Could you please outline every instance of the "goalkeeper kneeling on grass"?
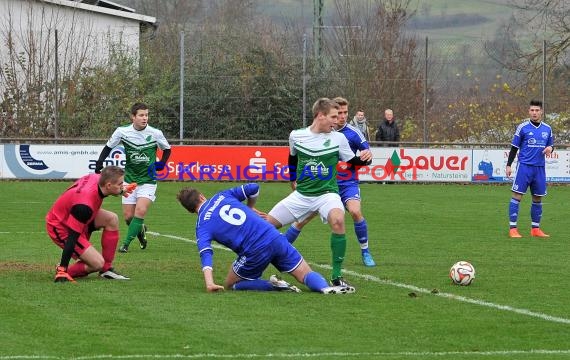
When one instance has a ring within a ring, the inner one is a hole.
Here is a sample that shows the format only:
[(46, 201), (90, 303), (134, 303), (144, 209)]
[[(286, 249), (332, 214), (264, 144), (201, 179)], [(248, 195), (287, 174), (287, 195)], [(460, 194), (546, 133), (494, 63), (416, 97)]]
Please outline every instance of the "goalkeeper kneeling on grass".
[[(191, 213), (196, 213), (198, 217), (196, 228), (197, 244), (201, 260), (203, 274), (207, 292), (214, 292), (226, 289), (262, 291), (289, 291), (300, 292), (301, 290), (272, 274), (269, 280), (261, 279), (264, 270), (271, 264), (281, 272), (289, 273), (312, 291), (327, 294), (340, 294), (355, 293), (353, 286), (330, 286), (321, 274), (312, 270), (296, 248), (272, 225), (263, 219), (254, 207), (259, 193), (259, 184), (250, 183), (216, 193), (212, 198), (208, 199), (195, 188), (183, 188), (176, 197), (183, 207)], [(213, 240), (236, 252), (237, 257), (227, 275), (224, 286), (215, 283), (213, 273)], [(247, 199), (247, 206), (241, 202)]]
[[(114, 271), (112, 266), (119, 238), (119, 225), (118, 216), (114, 213), (100, 208), (105, 197), (112, 195), (129, 195), (135, 186), (124, 187), (124, 170), (116, 166), (108, 166), (99, 174), (90, 174), (79, 179), (58, 198), (46, 216), (46, 227), (48, 234), (54, 243), (63, 249), (60, 263), (56, 269), (55, 282), (75, 282), (74, 278), (83, 277), (93, 272), (99, 271), (101, 278), (119, 280), (128, 280), (129, 278)], [(92, 232), (99, 229), (103, 229), (101, 240), (101, 254), (94, 248), (89, 241)], [(72, 257), (77, 260), (73, 265), (68, 266)]]

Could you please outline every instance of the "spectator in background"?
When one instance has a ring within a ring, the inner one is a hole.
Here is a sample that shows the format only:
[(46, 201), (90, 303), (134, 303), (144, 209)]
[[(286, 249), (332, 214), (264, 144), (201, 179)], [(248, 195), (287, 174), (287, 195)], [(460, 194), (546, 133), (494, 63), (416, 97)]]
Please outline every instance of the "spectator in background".
[(383, 142), (389, 142), (385, 144), (381, 144), (381, 146), (390, 147), (397, 147), (400, 145), (398, 143), (400, 139), (400, 133), (393, 114), (393, 110), (389, 109), (386, 109), (384, 115), (385, 119), (379, 124), (378, 130), (375, 137), (376, 141)]
[(366, 141), (370, 141), (372, 132), (369, 126), (363, 110), (359, 109), (356, 113), (356, 114), (350, 122), (349, 124), (359, 129), (364, 136), (366, 140)]

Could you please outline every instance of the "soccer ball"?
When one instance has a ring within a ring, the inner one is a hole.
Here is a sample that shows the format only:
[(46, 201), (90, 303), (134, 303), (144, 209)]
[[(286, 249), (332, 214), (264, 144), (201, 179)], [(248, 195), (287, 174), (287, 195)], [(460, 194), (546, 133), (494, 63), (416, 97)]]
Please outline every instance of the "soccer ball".
[(450, 279), (457, 285), (466, 286), (470, 285), (475, 278), (475, 270), (474, 266), (470, 263), (466, 261), (459, 261), (452, 266), (450, 270), (449, 275)]

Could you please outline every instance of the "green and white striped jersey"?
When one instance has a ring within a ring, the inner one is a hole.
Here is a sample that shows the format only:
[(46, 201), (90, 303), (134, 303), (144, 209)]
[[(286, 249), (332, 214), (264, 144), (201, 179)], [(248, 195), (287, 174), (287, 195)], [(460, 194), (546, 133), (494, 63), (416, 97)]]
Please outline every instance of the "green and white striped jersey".
[(121, 126), (116, 129), (106, 144), (108, 147), (113, 148), (121, 143), (123, 144), (126, 156), (125, 175), (125, 181), (128, 183), (136, 182), (138, 184), (155, 184), (156, 180), (152, 175), (152, 170), (149, 176), (149, 166), (156, 161), (157, 148), (164, 150), (171, 147), (161, 131), (148, 125), (142, 130), (136, 130), (131, 123), (130, 125)]
[(351, 149), (345, 136), (338, 132), (333, 131), (329, 133), (313, 133), (309, 127), (291, 131), (289, 139), (290, 154), (298, 156), (298, 163), (296, 171), (297, 177), (297, 191), (303, 195), (310, 196), (316, 196), (331, 192), (338, 193), (339, 191), (337, 183), (337, 165), (339, 160), (346, 161), (352, 159), (355, 155)]

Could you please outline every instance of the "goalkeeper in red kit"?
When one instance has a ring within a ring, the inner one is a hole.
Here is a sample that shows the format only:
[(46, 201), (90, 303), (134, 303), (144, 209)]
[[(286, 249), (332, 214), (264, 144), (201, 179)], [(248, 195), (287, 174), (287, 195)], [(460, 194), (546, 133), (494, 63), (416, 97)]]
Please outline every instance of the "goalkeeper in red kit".
[[(56, 268), (55, 282), (75, 282), (74, 278), (83, 277), (93, 272), (98, 272), (103, 279), (128, 280), (129, 278), (114, 271), (112, 266), (119, 238), (119, 223), (118, 216), (114, 213), (101, 208), (104, 198), (110, 195), (120, 195), (133, 190), (133, 187), (124, 188), (124, 169), (114, 166), (108, 166), (99, 174), (90, 174), (79, 179), (58, 198), (46, 216), (46, 227), (48, 234), (54, 243), (63, 249), (60, 263)], [(96, 250), (89, 241), (92, 232), (99, 229), (103, 229), (101, 240), (101, 254)], [(77, 260), (73, 265), (68, 266), (72, 257)]]

